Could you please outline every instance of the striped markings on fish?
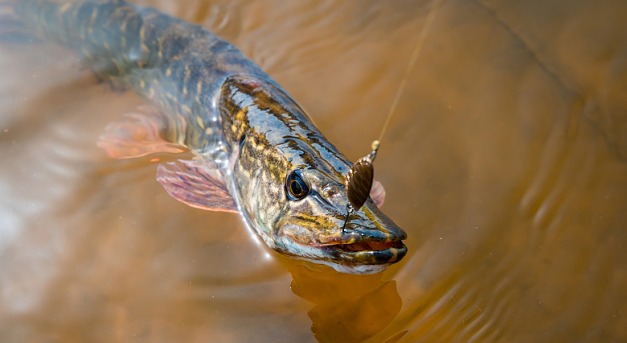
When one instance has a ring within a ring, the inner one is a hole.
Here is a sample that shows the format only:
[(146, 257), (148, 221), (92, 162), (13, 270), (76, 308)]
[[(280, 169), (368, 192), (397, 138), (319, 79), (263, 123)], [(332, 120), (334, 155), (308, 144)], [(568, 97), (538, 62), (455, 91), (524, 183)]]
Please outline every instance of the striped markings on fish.
[(161, 13), (155, 9), (133, 5), (122, 0), (100, 1), (70, 1), (60, 5), (56, 2), (43, 0), (22, 0), (9, 3), (23, 25), (36, 35), (66, 46), (79, 54), (85, 63), (100, 79), (108, 81), (117, 88), (134, 90), (151, 104), (141, 107), (124, 121), (110, 124), (98, 144), (114, 158), (133, 158), (160, 152), (175, 153), (189, 150), (195, 155), (193, 159), (158, 165), (157, 179), (171, 196), (191, 206), (208, 210), (238, 212), (246, 224), (271, 248), (280, 253), (328, 265), (341, 272), (354, 273), (375, 273), (402, 259), (407, 250), (403, 242), (406, 233), (378, 209), (386, 192), (377, 181), (369, 198), (366, 193), (360, 195), (360, 207), (351, 211), (345, 185), (351, 164), (322, 134), (311, 122), (305, 112), (277, 83), (233, 46), (204, 28)]

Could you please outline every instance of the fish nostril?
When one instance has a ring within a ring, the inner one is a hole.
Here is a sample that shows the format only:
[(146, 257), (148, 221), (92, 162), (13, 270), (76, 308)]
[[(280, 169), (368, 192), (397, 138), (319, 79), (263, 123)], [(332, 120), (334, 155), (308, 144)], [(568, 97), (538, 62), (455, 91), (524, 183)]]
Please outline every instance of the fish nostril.
[(322, 190), (322, 195), (326, 198), (331, 198), (337, 194), (337, 190), (333, 187), (329, 185), (330, 186), (325, 186)]

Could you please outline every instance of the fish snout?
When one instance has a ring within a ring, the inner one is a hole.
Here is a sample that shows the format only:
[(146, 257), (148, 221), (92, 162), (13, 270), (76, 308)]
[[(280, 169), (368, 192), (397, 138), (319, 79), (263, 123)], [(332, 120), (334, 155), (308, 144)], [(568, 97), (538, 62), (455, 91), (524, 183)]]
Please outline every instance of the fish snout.
[(368, 200), (359, 211), (352, 211), (348, 215), (348, 220), (344, 230), (356, 235), (375, 241), (389, 242), (405, 240), (407, 236), (406, 232), (383, 213), (379, 209), (375, 204)]
[(329, 243), (328, 247), (332, 248), (333, 254), (336, 258), (353, 264), (378, 265), (390, 264), (400, 260), (407, 254), (407, 248), (403, 242), (407, 237), (406, 232), (397, 225), (390, 219), (378, 210), (375, 205), (370, 202), (358, 211), (347, 213), (348, 217), (345, 225), (341, 229), (341, 233), (335, 237), (334, 241)]

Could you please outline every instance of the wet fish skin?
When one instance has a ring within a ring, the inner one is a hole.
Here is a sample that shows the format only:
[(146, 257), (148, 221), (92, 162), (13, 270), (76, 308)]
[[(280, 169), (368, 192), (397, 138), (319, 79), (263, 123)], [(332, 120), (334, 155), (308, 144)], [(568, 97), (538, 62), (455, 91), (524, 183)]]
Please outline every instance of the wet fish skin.
[[(234, 204), (249, 227), (255, 231), (269, 247), (282, 253), (329, 265), (339, 271), (353, 273), (377, 273), (406, 254), (405, 232), (384, 215), (370, 199), (359, 211), (348, 212), (348, 201), (344, 184), (351, 164), (322, 134), (311, 122), (303, 109), (273, 80), (232, 45), (205, 29), (150, 9), (121, 1), (64, 1), (23, 0), (16, 5), (16, 12), (26, 24), (41, 35), (74, 49), (97, 76), (121, 88), (132, 89), (158, 107), (164, 115), (160, 134), (168, 141), (188, 147), (197, 157), (193, 168), (170, 169), (160, 181), (173, 196), (193, 206), (204, 208), (197, 196), (202, 184), (189, 184), (197, 178), (183, 176), (186, 171), (197, 174), (207, 170), (205, 181), (227, 189), (232, 198), (216, 204)], [(296, 170), (311, 192), (302, 200), (289, 199), (286, 178)], [(179, 176), (186, 179), (177, 184), (174, 180)], [(184, 192), (197, 192), (193, 198)]]

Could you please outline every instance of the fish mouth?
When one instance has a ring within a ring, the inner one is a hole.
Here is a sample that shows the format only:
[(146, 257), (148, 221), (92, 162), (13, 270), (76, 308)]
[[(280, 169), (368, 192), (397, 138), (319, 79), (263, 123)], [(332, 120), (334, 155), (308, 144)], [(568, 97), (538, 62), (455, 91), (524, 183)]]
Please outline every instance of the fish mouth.
[(333, 248), (342, 250), (348, 252), (373, 251), (380, 251), (392, 249), (400, 249), (406, 247), (401, 241), (385, 242), (369, 241), (364, 241), (355, 243), (335, 244), (331, 245)]
[(324, 245), (320, 248), (335, 259), (353, 264), (364, 264), (368, 265), (391, 264), (399, 261), (407, 254), (407, 247), (401, 240), (389, 241), (375, 241), (367, 240), (349, 243), (336, 243)]
[(329, 265), (337, 271), (354, 274), (370, 274), (380, 272), (389, 266), (401, 260), (407, 253), (407, 248), (403, 241), (406, 239), (406, 233), (393, 223), (387, 223), (388, 225), (375, 227), (362, 225), (350, 225), (344, 229), (336, 228), (332, 234), (322, 231), (312, 231), (309, 227), (293, 224), (284, 225), (278, 233), (276, 241), (281, 242), (279, 250), (287, 254), (316, 263)]

